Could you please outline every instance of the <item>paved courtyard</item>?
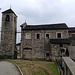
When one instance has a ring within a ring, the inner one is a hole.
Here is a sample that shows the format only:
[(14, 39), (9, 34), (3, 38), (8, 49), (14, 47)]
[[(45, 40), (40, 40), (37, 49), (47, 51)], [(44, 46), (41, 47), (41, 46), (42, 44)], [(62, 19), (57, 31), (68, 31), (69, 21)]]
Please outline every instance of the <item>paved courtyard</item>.
[(19, 71), (18, 70), (15, 66), (15, 65), (9, 62), (5, 61), (1, 61), (0, 64), (0, 75), (20, 75)]

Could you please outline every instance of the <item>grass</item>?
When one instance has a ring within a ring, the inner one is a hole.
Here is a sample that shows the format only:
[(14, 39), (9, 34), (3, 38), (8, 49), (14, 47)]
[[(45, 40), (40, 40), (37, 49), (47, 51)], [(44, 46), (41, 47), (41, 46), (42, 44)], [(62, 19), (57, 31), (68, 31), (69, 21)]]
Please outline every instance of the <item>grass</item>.
[(20, 60), (6, 60), (14, 63), (15, 63), (19, 66), (24, 74), (25, 75), (59, 75), (59, 73), (55, 63), (53, 62), (39, 61), (34, 61), (24, 60), (18, 59)]
[(49, 72), (48, 74), (47, 70), (42, 69), (44, 68), (38, 67), (37, 70), (32, 73), (32, 75), (49, 75)]
[(59, 73), (57, 67), (55, 63), (49, 63), (51, 64), (47, 63), (46, 65), (51, 71), (57, 75), (59, 75)]

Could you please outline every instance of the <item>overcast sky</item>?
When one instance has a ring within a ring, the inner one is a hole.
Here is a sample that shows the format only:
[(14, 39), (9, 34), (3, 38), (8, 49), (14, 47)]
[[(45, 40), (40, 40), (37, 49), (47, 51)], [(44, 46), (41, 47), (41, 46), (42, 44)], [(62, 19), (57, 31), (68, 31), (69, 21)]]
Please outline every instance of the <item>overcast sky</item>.
[[(1, 7), (0, 14), (0, 28), (1, 26), (1, 17), (2, 19), (1, 15), (1, 11), (2, 12), (10, 8), (11, 7), (17, 15), (18, 16), (17, 23), (17, 30), (20, 31), (20, 25), (25, 22), (26, 19), (27, 24), (32, 24), (30, 25), (35, 24), (43, 24), (47, 23), (45, 24), (61, 23), (66, 23), (70, 28), (71, 26), (74, 27), (75, 25), (75, 0), (0, 0), (0, 9)], [(20, 40), (19, 38), (18, 40)]]

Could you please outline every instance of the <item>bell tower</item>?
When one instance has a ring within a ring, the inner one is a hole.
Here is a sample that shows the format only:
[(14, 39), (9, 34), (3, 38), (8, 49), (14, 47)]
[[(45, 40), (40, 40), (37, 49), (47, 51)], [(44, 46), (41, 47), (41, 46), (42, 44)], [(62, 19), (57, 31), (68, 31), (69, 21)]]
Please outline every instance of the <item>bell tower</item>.
[(2, 54), (4, 57), (5, 58), (14, 58), (16, 49), (16, 38), (17, 24), (17, 16), (12, 9), (9, 9), (3, 12), (2, 13), (2, 20), (1, 33), (1, 50)]

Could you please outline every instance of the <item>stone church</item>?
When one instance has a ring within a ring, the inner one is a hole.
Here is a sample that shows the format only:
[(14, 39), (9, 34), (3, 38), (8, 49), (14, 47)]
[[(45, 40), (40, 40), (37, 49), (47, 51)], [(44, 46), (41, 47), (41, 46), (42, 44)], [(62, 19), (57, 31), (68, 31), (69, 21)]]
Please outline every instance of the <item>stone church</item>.
[(2, 20), (1, 33), (1, 45), (0, 58), (2, 55), (2, 58), (15, 58), (16, 48), (16, 38), (17, 24), (17, 16), (12, 9), (9, 9), (3, 12), (2, 13)]
[(24, 22), (21, 26), (21, 58), (28, 59), (35, 58), (35, 59), (50, 60), (55, 60), (57, 56), (58, 57), (60, 54), (61, 56), (61, 51), (62, 49), (66, 50), (69, 46), (74, 45), (75, 45), (74, 42), (75, 44), (74, 39), (75, 41), (75, 28), (73, 27), (68, 27), (65, 23), (51, 24), (34, 25), (27, 25), (26, 21), (25, 24)]
[[(66, 50), (69, 46), (74, 45), (75, 45), (75, 28), (73, 27), (68, 27), (65, 23), (51, 24), (34, 25), (28, 25), (26, 22), (22, 24), (21, 27), (21, 42), (20, 47), (21, 49), (20, 50), (22, 51), (18, 51), (21, 53), (21, 58), (26, 59), (30, 59), (32, 58), (44, 60), (55, 60), (57, 56), (58, 57), (60, 54), (61, 56), (61, 51), (62, 49)], [(17, 24), (17, 16), (13, 10), (11, 9), (9, 9), (3, 12), (2, 13), (2, 20), (1, 35), (1, 44), (0, 57), (3, 56), (5, 58), (16, 58), (17, 53), (16, 48), (16, 40)]]

